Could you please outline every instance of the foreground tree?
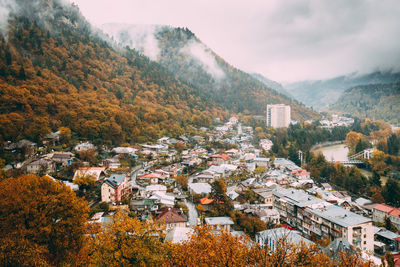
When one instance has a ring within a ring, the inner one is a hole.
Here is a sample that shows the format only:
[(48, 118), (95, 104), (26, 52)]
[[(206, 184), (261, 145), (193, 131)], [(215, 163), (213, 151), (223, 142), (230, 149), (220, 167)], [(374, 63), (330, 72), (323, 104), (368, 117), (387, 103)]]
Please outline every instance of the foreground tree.
[(87, 203), (76, 196), (69, 188), (54, 181), (47, 177), (40, 177), (29, 175), (6, 179), (0, 182), (0, 266), (33, 266), (76, 265), (84, 246), (84, 234), (86, 230), (85, 224), (87, 220)]
[(150, 222), (140, 222), (138, 219), (129, 217), (126, 213), (118, 211), (114, 217), (111, 223), (100, 229), (90, 240), (90, 249), (89, 253), (90, 259), (90, 266), (160, 266), (167, 252), (167, 244), (162, 243), (161, 240), (163, 238), (162, 229), (157, 225)]

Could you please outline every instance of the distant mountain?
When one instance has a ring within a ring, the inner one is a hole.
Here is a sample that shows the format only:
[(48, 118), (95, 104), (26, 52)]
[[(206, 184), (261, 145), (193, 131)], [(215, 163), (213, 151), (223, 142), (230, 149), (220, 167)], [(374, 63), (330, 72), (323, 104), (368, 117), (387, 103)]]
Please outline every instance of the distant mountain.
[(297, 120), (318, 118), (319, 114), (307, 108), (301, 104), (276, 91), (252, 76), (232, 66), (216, 54), (204, 44), (189, 30), (185, 28), (175, 28), (167, 26), (151, 25), (133, 25), (107, 24), (102, 27), (103, 31), (107, 33), (123, 47), (128, 46), (137, 50), (155, 60), (178, 78), (199, 91), (206, 94), (217, 103), (234, 113), (261, 115), (265, 113), (267, 103), (283, 103), (292, 105), (292, 116)]
[(337, 102), (330, 106), (330, 110), (346, 113), (363, 118), (368, 118), (376, 120), (383, 120), (398, 124), (400, 119), (400, 83), (393, 83), (389, 84), (378, 84), (357, 86), (349, 89), (342, 93)]
[(285, 95), (290, 98), (293, 98), (293, 96), (279, 83), (275, 81), (271, 80), (260, 74), (256, 73), (251, 73), (252, 76), (262, 82), (269, 87), (280, 93)]
[(374, 72), (369, 74), (363, 75), (353, 74), (345, 76), (341, 76), (326, 80), (310, 81), (305, 81), (288, 84), (284, 86), (296, 100), (300, 101), (306, 105), (318, 110), (323, 110), (328, 108), (328, 106), (336, 102), (344, 91), (349, 88), (360, 85), (377, 84), (382, 84), (395, 83), (400, 81), (400, 73), (384, 72)]

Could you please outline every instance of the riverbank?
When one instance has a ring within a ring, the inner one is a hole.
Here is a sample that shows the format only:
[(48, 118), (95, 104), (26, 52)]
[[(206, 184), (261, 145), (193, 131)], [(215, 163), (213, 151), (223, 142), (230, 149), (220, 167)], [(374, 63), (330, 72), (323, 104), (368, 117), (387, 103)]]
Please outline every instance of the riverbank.
[(341, 144), (345, 144), (345, 140), (341, 140), (343, 141), (329, 141), (321, 143), (319, 143), (311, 147), (310, 151), (316, 151), (321, 149), (321, 148), (337, 145)]

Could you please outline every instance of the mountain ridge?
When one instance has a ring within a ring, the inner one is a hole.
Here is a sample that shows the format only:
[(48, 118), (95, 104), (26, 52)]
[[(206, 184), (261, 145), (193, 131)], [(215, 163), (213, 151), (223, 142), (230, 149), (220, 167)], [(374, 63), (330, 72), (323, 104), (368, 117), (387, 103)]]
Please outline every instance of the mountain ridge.
[[(238, 69), (228, 63), (198, 39), (195, 34), (186, 28), (175, 28), (168, 26), (159, 27), (143, 25), (127, 25), (109, 24), (103, 26), (103, 30), (114, 38), (123, 47), (127, 45), (134, 46), (135, 49), (155, 55), (154, 51), (148, 48), (156, 48), (158, 52), (156, 57), (156, 61), (166, 68), (178, 78), (206, 93), (218, 103), (234, 113), (238, 113), (260, 115), (264, 115), (266, 104), (273, 103), (281, 103), (293, 105), (294, 115), (295, 119), (300, 119), (317, 118), (319, 115), (303, 106), (302, 104), (289, 98), (269, 87), (249, 74)], [(153, 46), (145, 46), (146, 43), (151, 43)]]
[(285, 88), (299, 101), (318, 110), (327, 110), (329, 105), (335, 103), (339, 98), (342, 92), (352, 87), (361, 85), (394, 83), (400, 81), (400, 72), (384, 71), (377, 71), (371, 73), (365, 74), (351, 73), (353, 74), (338, 76), (333, 78), (322, 80), (301, 81), (285, 85)]

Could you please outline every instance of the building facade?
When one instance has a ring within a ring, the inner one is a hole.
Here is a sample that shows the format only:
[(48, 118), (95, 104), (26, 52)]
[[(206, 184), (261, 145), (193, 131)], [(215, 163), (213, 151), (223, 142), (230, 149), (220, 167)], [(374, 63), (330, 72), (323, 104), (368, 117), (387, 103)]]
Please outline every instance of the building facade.
[(288, 127), (290, 123), (291, 119), (291, 109), (289, 105), (280, 104), (276, 104), (274, 105), (267, 105), (266, 119), (267, 125), (268, 127), (277, 128), (281, 128)]
[(305, 192), (300, 190), (280, 188), (274, 192), (274, 206), (280, 214), (281, 220), (290, 226), (296, 229), (300, 232), (307, 238), (315, 237), (319, 239), (325, 239), (329, 238), (332, 240), (339, 238), (345, 238), (351, 244), (362, 251), (368, 251), (372, 252), (374, 248), (374, 237), (372, 220), (354, 213), (310, 195)]

